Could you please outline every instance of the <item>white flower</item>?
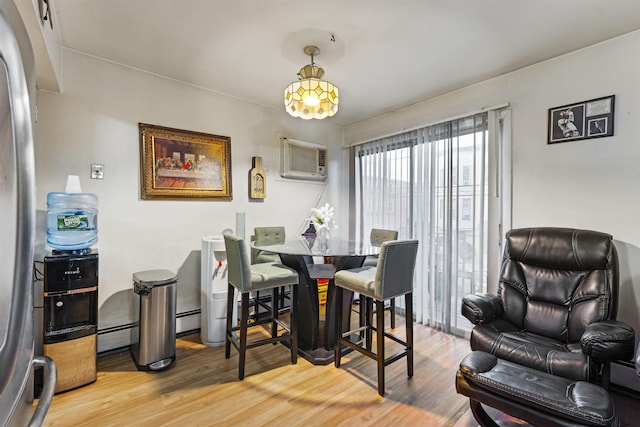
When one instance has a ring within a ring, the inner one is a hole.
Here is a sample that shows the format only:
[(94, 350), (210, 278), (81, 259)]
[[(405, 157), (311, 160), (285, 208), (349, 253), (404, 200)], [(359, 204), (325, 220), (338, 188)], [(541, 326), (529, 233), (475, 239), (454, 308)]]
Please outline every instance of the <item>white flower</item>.
[(324, 229), (338, 228), (333, 219), (333, 214), (334, 208), (329, 205), (327, 202), (325, 205), (319, 208), (314, 208), (311, 210), (311, 214), (308, 220), (313, 224), (317, 231)]

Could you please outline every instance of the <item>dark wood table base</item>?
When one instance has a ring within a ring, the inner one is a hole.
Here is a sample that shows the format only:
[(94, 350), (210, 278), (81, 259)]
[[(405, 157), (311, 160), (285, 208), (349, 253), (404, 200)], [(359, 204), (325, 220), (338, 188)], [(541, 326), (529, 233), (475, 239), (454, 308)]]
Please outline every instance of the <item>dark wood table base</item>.
[[(307, 265), (313, 262), (311, 257), (296, 255), (279, 254), (283, 263), (299, 272), (298, 299), (298, 354), (315, 365), (326, 365), (332, 362), (334, 358), (335, 328), (334, 323), (336, 316), (335, 309), (337, 305), (335, 301), (336, 296), (334, 280), (329, 281), (324, 322), (320, 318), (317, 282), (309, 277)], [(342, 256), (333, 258), (333, 262), (338, 270), (359, 267), (364, 261), (365, 256)], [(342, 331), (349, 330), (351, 310), (353, 299), (353, 293), (346, 291), (344, 295), (342, 318), (343, 320)], [(359, 335), (353, 335), (351, 340), (355, 343), (360, 343), (362, 339)], [(344, 349), (344, 354), (351, 349)]]
[[(298, 354), (306, 360), (315, 365), (328, 365), (334, 362), (334, 357), (335, 353), (333, 348), (329, 350), (323, 347), (312, 350), (299, 347)], [(359, 335), (355, 334), (350, 336), (350, 341), (359, 346), (363, 340)], [(343, 356), (352, 351), (353, 350), (345, 346), (341, 348), (341, 350)]]

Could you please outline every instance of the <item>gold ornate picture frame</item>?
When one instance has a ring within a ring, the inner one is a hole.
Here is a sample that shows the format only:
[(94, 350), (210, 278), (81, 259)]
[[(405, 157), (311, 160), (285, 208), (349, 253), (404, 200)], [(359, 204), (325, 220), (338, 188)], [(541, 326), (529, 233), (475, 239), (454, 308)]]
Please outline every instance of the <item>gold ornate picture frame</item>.
[(139, 123), (141, 171), (141, 199), (232, 200), (231, 163), (230, 137), (176, 129), (148, 124)]

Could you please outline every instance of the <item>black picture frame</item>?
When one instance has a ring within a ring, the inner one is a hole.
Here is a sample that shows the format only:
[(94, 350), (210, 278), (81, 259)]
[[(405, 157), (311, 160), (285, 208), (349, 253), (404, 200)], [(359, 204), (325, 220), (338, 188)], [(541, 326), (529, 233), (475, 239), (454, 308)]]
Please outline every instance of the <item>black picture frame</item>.
[(548, 109), (548, 144), (552, 144), (580, 140), (612, 136), (614, 135), (614, 125), (615, 95), (608, 96)]

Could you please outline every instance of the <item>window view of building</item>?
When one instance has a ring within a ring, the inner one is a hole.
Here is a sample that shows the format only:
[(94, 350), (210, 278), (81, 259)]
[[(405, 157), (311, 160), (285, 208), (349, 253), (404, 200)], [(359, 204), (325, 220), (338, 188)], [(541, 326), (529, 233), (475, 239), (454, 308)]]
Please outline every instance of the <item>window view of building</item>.
[(459, 314), (459, 306), (462, 295), (486, 291), (487, 263), (487, 207), (488, 185), (487, 147), (488, 135), (486, 113), (472, 116), (379, 140), (356, 147), (356, 178), (357, 238), (365, 242), (372, 227), (398, 230), (400, 239), (415, 238), (420, 240), (419, 259), (414, 295), (416, 320), (460, 335), (472, 327)]

